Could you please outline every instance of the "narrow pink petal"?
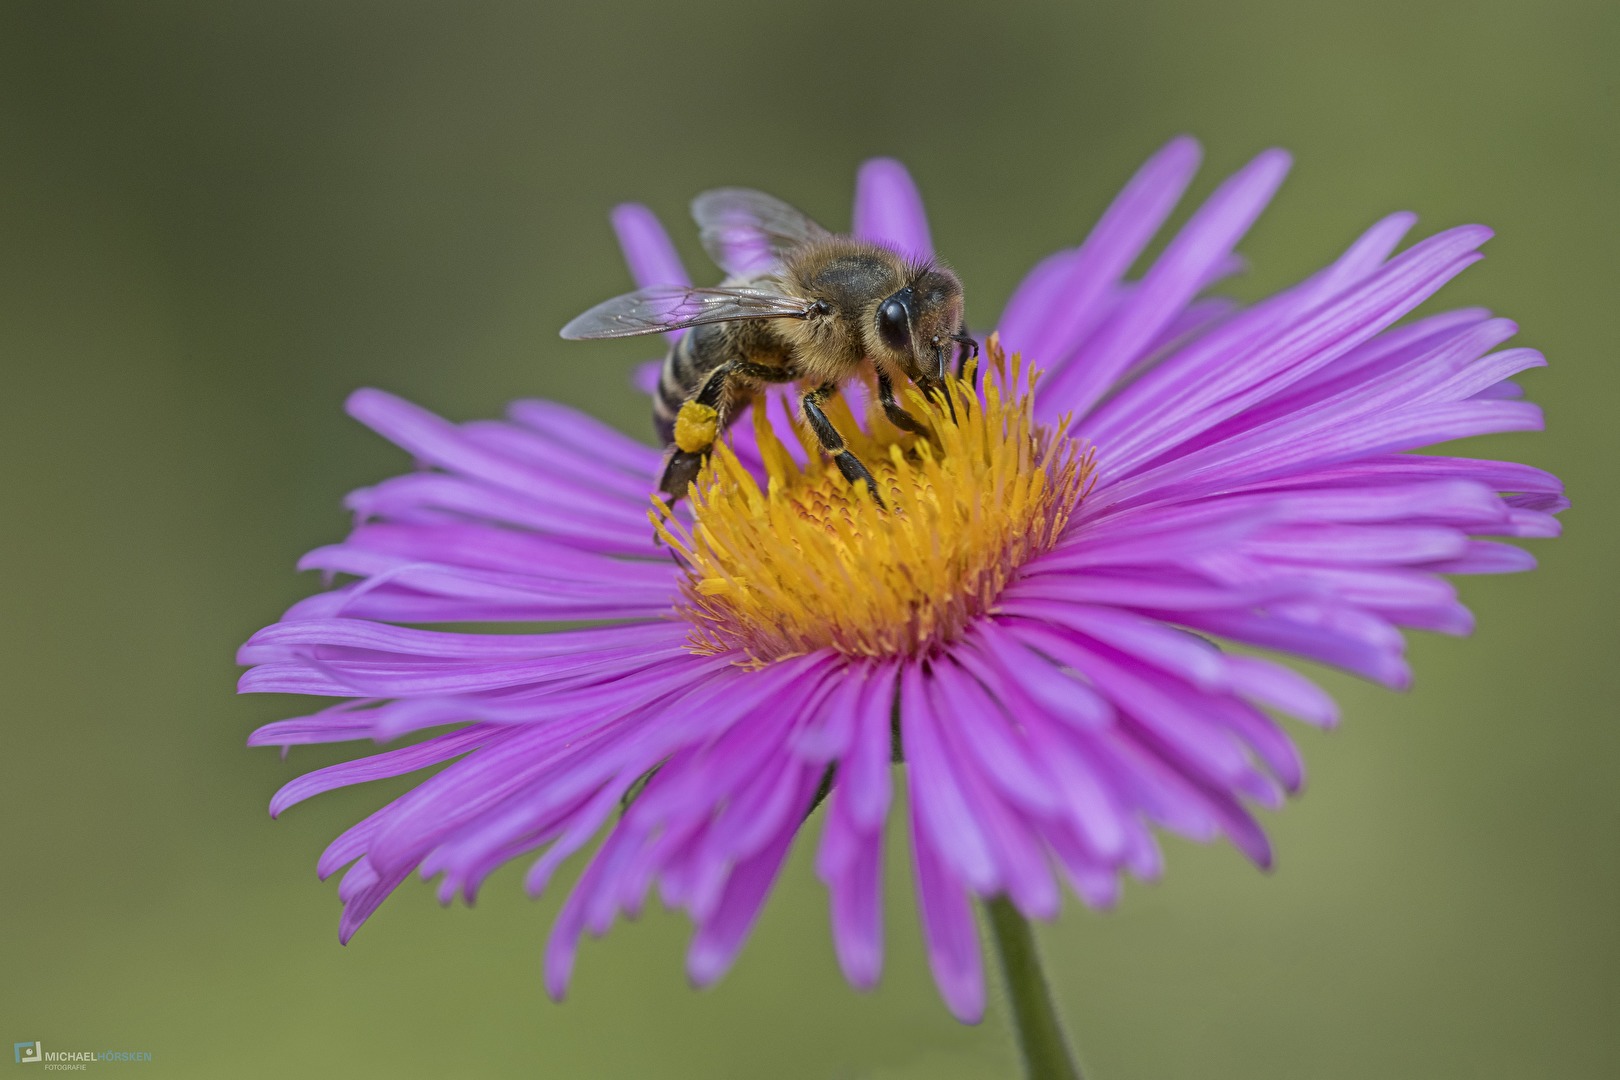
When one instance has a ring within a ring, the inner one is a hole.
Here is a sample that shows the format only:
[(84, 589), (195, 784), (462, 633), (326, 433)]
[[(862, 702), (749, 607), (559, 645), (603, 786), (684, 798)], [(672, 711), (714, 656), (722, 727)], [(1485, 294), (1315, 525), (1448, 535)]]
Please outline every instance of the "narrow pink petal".
[(1394, 688), (1410, 686), (1411, 673), (1398, 649), (1363, 640), (1336, 627), (1309, 623), (1274, 613), (1182, 611), (1174, 614), (1174, 621), (1195, 630), (1342, 668)]
[(345, 906), (339, 923), (339, 942), (346, 945), (362, 925), (409, 874), (409, 869), (382, 874), (371, 871), (362, 860), (348, 874), (356, 876), (352, 885), (347, 874), (343, 884), (350, 887), (346, 890), (339, 888)]
[[(1129, 461), (1146, 460), (1310, 374), (1368, 339), (1414, 307), (1479, 257), (1472, 253), (1491, 236), (1489, 229), (1466, 225), (1426, 239), (1344, 293), (1301, 318), (1280, 318), (1269, 326), (1239, 319), (1192, 345), (1128, 388), (1094, 419), (1081, 422), (1079, 434), (1113, 448), (1122, 471)], [(1280, 299), (1253, 317), (1289, 314), (1287, 305)]]
[(583, 446), (515, 422), (491, 420), (474, 420), (457, 425), (465, 438), (498, 454), (515, 459), (546, 474), (586, 475), (590, 477), (589, 489), (607, 505), (617, 500), (629, 503), (634, 508), (645, 510), (649, 504), (650, 477), (646, 471), (622, 469), (618, 467), (602, 468), (603, 458), (593, 452), (595, 439)]
[(980, 679), (1027, 731), (1029, 714), (1042, 713), (1080, 730), (1097, 730), (1108, 726), (1114, 721), (1113, 707), (1089, 686), (1061, 671), (1047, 658), (1031, 650), (1004, 629), (1005, 620), (987, 621), (977, 628), (971, 646), (959, 650), (954, 658)]
[(1227, 668), (1219, 651), (1204, 641), (1167, 627), (1160, 621), (1128, 612), (1090, 605), (1072, 604), (1060, 609), (1048, 609), (1048, 619), (1204, 689), (1223, 689), (1227, 684)]
[[(547, 849), (525, 875), (524, 888), (530, 897), (539, 897), (545, 892), (555, 871), (566, 859), (586, 845), (598, 832), (619, 803), (622, 796), (615, 786), (604, 786), (595, 796), (580, 802), (575, 813), (568, 820), (568, 826)], [(610, 861), (608, 851), (630, 842), (627, 838), (606, 847), (596, 858), (604, 863), (599, 873), (607, 874)]]
[(1238, 485), (1257, 483), (1348, 461), (1364, 455), (1410, 450), (1470, 436), (1542, 429), (1543, 421), (1539, 408), (1522, 402), (1479, 400), (1425, 405), (1367, 416), (1324, 428), (1299, 427), (1288, 433), (1277, 431), (1242, 436), (1134, 476), (1108, 489), (1108, 497), (1115, 505), (1188, 500)]
[(822, 845), (817, 860), (817, 873), (828, 886), (831, 902), (831, 923), (836, 953), (845, 976), (857, 989), (868, 990), (875, 986), (881, 973), (883, 954), (882, 885), (882, 829), (863, 829), (849, 808), (849, 796), (841, 785), (830, 798)]
[(554, 441), (586, 449), (589, 454), (603, 464), (617, 468), (651, 483), (656, 477), (662, 451), (640, 443), (597, 419), (555, 402), (532, 399), (521, 399), (511, 403), (506, 411), (512, 420), (540, 433)]
[(964, 795), (939, 729), (952, 720), (938, 713), (939, 704), (919, 666), (909, 665), (902, 677), (901, 709), (902, 737), (907, 766), (911, 801), (919, 818), (937, 839), (941, 856), (949, 862), (953, 871), (983, 895), (993, 891), (998, 883), (996, 862), (990, 844)]
[[(590, 470), (567, 475), (541, 469), (480, 445), (450, 422), (390, 394), (370, 389), (355, 390), (346, 403), (350, 414), (423, 462), (536, 498), (546, 497), (569, 498), (595, 515), (615, 520), (622, 516), (627, 523), (638, 512), (645, 518), (644, 508), (602, 495), (593, 485)], [(604, 471), (604, 482), (617, 483), (619, 479), (612, 471)]]
[(287, 783), (273, 797), (270, 804), (271, 817), (276, 817), (290, 807), (315, 795), (341, 787), (397, 776), (451, 760), (471, 751), (499, 736), (488, 727), (475, 725), (461, 730), (440, 735), (421, 743), (330, 766), (307, 773)]
[(850, 819), (864, 831), (880, 830), (887, 814), (892, 796), (893, 715), (897, 674), (891, 666), (878, 666), (862, 674), (861, 691), (850, 747), (840, 766), (838, 788), (847, 805)]
[(963, 1023), (976, 1024), (982, 1019), (985, 1003), (985, 988), (976, 925), (968, 895), (961, 883), (950, 874), (921, 820), (917, 803), (913, 799), (911, 831), (913, 858), (924, 939), (936, 985), (952, 1014)]
[(1291, 669), (1260, 658), (1228, 655), (1226, 662), (1230, 684), (1235, 692), (1251, 700), (1280, 710), (1307, 722), (1324, 727), (1336, 726), (1339, 716), (1338, 707), (1333, 699), (1308, 679)]
[(1173, 140), (1147, 161), (1120, 192), (1079, 249), (1049, 257), (1015, 290), (997, 327), (1010, 352), (1023, 352), (1028, 360), (1048, 370), (1065, 361), (1103, 315), (1104, 301), (1172, 211), (1198, 167), (1202, 152), (1195, 140), (1183, 137)]
[[(959, 776), (966, 780), (969, 769), (982, 773), (999, 799), (1004, 799), (1032, 813), (1048, 815), (1058, 810), (1059, 798), (1037, 755), (1003, 707), (974, 676), (953, 663), (939, 661), (932, 669), (934, 695), (941, 713), (948, 708), (951, 721), (940, 726), (940, 733), (948, 746), (955, 745), (959, 748), (950, 754)], [(967, 747), (961, 746), (963, 736), (967, 738)]]
[(306, 716), (290, 718), (263, 725), (249, 735), (247, 746), (276, 746), (286, 748), (296, 745), (355, 740), (372, 737), (376, 713), (376, 699), (357, 699), (343, 702)]
[(691, 281), (668, 235), (655, 215), (645, 205), (626, 203), (613, 208), (610, 217), (632, 277), (638, 288), (662, 285), (690, 285)]
[(686, 629), (668, 622), (532, 634), (455, 633), (402, 627), (356, 618), (335, 618), (276, 623), (255, 633), (244, 648), (274, 645), (292, 647), (338, 646), (404, 655), (491, 660), (533, 658), (595, 653), (603, 649), (653, 647), (686, 637)]
[(852, 233), (858, 238), (885, 244), (909, 256), (920, 259), (932, 258), (934, 252), (923, 202), (913, 180), (902, 164), (891, 158), (876, 158), (866, 162), (858, 172)]
[(1055, 407), (1084, 415), (1129, 367), (1158, 332), (1201, 288), (1217, 263), (1225, 259), (1269, 201), (1288, 170), (1290, 159), (1284, 152), (1273, 150), (1262, 154), (1223, 184), (1190, 220), (1144, 278), (1138, 294), (1081, 356), (1054, 374), (1042, 390)]
[(548, 995), (555, 1001), (562, 1001), (565, 997), (572, 973), (580, 939), (584, 929), (587, 909), (594, 890), (602, 880), (604, 864), (599, 854), (586, 868), (562, 907), (550, 934), (544, 956), (544, 982)]
[(854, 736), (858, 720), (861, 696), (865, 687), (860, 668), (852, 668), (839, 679), (828, 681), (819, 700), (805, 702), (802, 713), (805, 721), (793, 734), (791, 745), (795, 752), (808, 761), (824, 764), (838, 760), (845, 755)]
[(1436, 572), (1466, 574), (1522, 572), (1536, 568), (1537, 562), (1535, 556), (1523, 549), (1496, 542), (1475, 540), (1470, 541), (1464, 553), (1456, 557), (1431, 564), (1428, 568)]
[(351, 493), (344, 502), (359, 518), (442, 524), (455, 519), (471, 519), (498, 525), (510, 525), (534, 531), (558, 545), (594, 553), (645, 559), (658, 554), (644, 516), (638, 524), (624, 511), (567, 513), (565, 501), (535, 499), (532, 494), (494, 486), (456, 475), (434, 472), (403, 474)]
[[(1043, 850), (1026, 819), (992, 781), (984, 759), (975, 755), (979, 741), (975, 736), (989, 722), (997, 722), (984, 713), (957, 711), (956, 723), (942, 727), (941, 734), (956, 763), (964, 797), (990, 840), (1005, 892), (1020, 911), (1031, 918), (1052, 919), (1056, 914), (1061, 899)], [(949, 692), (950, 683), (941, 681), (939, 687), (942, 695)]]
[(1108, 656), (1100, 649), (1081, 645), (1057, 631), (1032, 624), (1020, 624), (1012, 629), (1019, 638), (1087, 676), (1121, 713), (1129, 716), (1188, 764), (1216, 782), (1227, 786), (1245, 781), (1252, 769), (1238, 744), (1201, 714), (1165, 692), (1171, 680), (1157, 681), (1115, 656)]
[(1460, 555), (1466, 548), (1466, 534), (1457, 529), (1435, 526), (1301, 525), (1266, 529), (1240, 546), (1244, 554), (1284, 562), (1328, 562), (1342, 564), (1386, 564), (1428, 562)]
[[(797, 831), (797, 821), (786, 825), (759, 851), (741, 862), (731, 871), (724, 890), (713, 912), (698, 929), (688, 953), (687, 970), (694, 983), (700, 986), (710, 985), (728, 970), (755, 922)], [(807, 797), (814, 782), (798, 786), (796, 795)]]

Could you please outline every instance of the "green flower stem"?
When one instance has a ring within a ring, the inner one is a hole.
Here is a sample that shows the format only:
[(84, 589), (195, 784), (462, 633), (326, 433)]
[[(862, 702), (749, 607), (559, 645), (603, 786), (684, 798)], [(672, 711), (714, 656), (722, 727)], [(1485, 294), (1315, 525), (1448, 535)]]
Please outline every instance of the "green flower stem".
[(1028, 1080), (1081, 1080), (1081, 1073), (1075, 1061), (1042, 970), (1031, 928), (1028, 922), (1003, 895), (985, 902), (988, 920), (1006, 984), (1019, 1046)]

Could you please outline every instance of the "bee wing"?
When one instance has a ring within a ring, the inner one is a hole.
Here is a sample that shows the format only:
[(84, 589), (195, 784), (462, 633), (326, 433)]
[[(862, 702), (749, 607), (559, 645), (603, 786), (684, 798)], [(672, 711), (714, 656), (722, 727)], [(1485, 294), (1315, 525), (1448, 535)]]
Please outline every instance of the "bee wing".
[(562, 329), (561, 337), (574, 340), (628, 337), (684, 328), (706, 323), (769, 318), (806, 318), (811, 312), (816, 302), (760, 288), (654, 286), (611, 299), (581, 314)]
[(767, 194), (745, 188), (723, 188), (702, 193), (692, 202), (692, 215), (700, 227), (702, 245), (717, 264), (731, 276), (751, 276), (772, 271), (779, 266), (784, 255), (792, 250), (831, 234), (799, 210)]

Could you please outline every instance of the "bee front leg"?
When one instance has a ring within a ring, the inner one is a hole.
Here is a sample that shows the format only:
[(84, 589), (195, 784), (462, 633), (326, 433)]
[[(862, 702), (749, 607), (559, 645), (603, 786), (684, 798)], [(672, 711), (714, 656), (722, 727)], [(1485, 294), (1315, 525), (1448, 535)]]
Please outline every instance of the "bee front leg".
[(979, 354), (979, 343), (969, 334), (964, 323), (950, 339), (959, 345), (957, 360), (956, 373), (958, 378), (964, 377), (968, 360), (977, 358)]
[(886, 374), (880, 371), (877, 376), (879, 396), (880, 402), (889, 421), (902, 430), (921, 435), (926, 433), (925, 427), (903, 408), (896, 400), (892, 382)]
[(885, 505), (872, 475), (865, 465), (848, 449), (843, 438), (829, 420), (820, 404), (837, 391), (837, 382), (828, 382), (806, 393), (801, 401), (804, 414), (821, 445), (832, 458), (848, 481), (865, 483), (874, 501), (881, 507)]

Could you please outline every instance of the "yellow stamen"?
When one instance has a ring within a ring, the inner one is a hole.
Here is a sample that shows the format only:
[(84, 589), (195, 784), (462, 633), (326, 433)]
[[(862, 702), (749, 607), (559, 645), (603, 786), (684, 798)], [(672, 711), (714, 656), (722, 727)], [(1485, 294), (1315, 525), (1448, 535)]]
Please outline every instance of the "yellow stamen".
[(691, 453), (698, 453), (708, 449), (716, 439), (718, 431), (718, 413), (714, 408), (690, 401), (683, 405), (677, 414), (674, 430), (674, 442), (679, 449)]
[(990, 370), (981, 391), (963, 379), (948, 382), (958, 421), (952, 423), (946, 405), (909, 390), (905, 407), (929, 425), (934, 437), (905, 434), (886, 421), (873, 393), (863, 429), (840, 397), (826, 403), (829, 416), (873, 474), (887, 508), (878, 506), (862, 484), (851, 485), (819, 449), (810, 433), (796, 429), (809, 461), (802, 469), (777, 439), (760, 402), (754, 410), (755, 431), (768, 479), (765, 491), (726, 444), (718, 444), (694, 488), (692, 529), (660, 512), (651, 515), (656, 530), (688, 566), (680, 612), (693, 624), (692, 648), (705, 654), (740, 650), (757, 664), (826, 648), (857, 656), (924, 656), (957, 637), (971, 621), (987, 612), (1021, 564), (1053, 545), (1088, 486), (1093, 460), (1066, 432), (1066, 420), (1052, 430), (1033, 422), (1034, 373), (1015, 356), (1009, 361), (993, 336), (987, 345)]

